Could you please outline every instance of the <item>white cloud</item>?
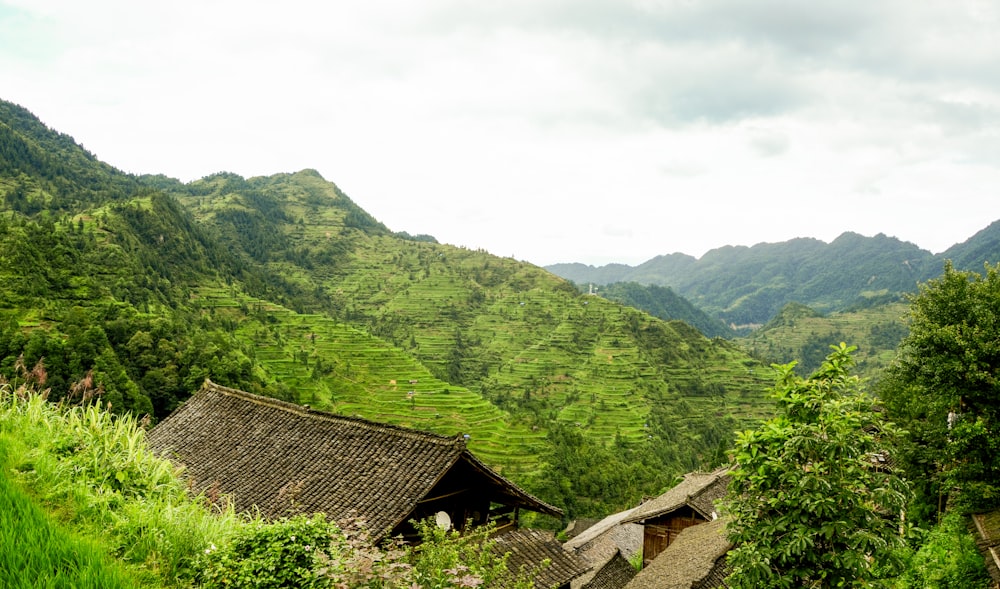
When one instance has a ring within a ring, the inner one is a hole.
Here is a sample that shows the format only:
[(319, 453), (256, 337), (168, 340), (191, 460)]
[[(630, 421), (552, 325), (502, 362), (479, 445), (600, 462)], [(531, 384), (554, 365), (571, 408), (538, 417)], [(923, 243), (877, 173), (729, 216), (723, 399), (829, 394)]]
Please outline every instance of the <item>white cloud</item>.
[(20, 103), (109, 162), (128, 171), (162, 173), (189, 180), (225, 169), (248, 176), (315, 168), (388, 226), (543, 264), (564, 261), (635, 263), (676, 250), (697, 255), (713, 247), (812, 236), (830, 241), (843, 231), (892, 234), (938, 252), (1000, 218), (1000, 201), (995, 198), (1000, 163), (999, 7), (987, 0), (907, 2), (688, 1), (540, 0), (471, 4), (454, 0), (265, 3), (216, 0), (145, 4), (116, 0), (0, 0), (0, 97)]

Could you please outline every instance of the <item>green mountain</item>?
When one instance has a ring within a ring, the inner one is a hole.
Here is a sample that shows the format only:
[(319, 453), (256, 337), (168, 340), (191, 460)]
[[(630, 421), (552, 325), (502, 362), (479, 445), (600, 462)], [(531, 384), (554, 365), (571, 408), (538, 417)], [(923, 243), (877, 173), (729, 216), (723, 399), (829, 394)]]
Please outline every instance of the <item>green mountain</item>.
[(789, 303), (767, 324), (747, 335), (735, 339), (736, 343), (763, 362), (783, 364), (795, 361), (798, 374), (807, 375), (815, 371), (830, 352), (829, 345), (844, 342), (857, 347), (855, 374), (868, 379), (878, 379), (884, 369), (894, 357), (899, 343), (908, 331), (906, 320), (907, 305), (904, 301), (823, 314), (798, 303)]
[(53, 399), (74, 395), (73, 383), (86, 376), (102, 389), (101, 400), (113, 410), (163, 417), (209, 378), (222, 384), (338, 412), (454, 435), (469, 434), (471, 448), (487, 462), (573, 515), (601, 515), (664, 489), (678, 473), (721, 461), (734, 432), (771, 413), (761, 394), (770, 381), (769, 370), (728, 341), (709, 339), (684, 322), (663, 320), (604, 298), (581, 295), (571, 283), (536, 266), (390, 231), (314, 170), (250, 179), (223, 172), (187, 184), (162, 176), (132, 177), (98, 161), (69, 138), (47, 128), (24, 109), (0, 101), (0, 375), (16, 380), (21, 364), (44, 378)]
[(788, 303), (796, 302), (825, 313), (837, 312), (861, 306), (874, 306), (899, 299), (902, 294), (915, 292), (918, 284), (940, 274), (945, 260), (953, 260), (956, 268), (981, 271), (984, 263), (1000, 261), (1000, 223), (994, 223), (966, 242), (935, 256), (913, 244), (880, 234), (871, 238), (846, 232), (829, 244), (815, 239), (801, 238), (779, 243), (763, 243), (748, 247), (728, 246), (709, 251), (699, 259), (681, 254), (659, 256), (637, 266), (612, 265), (596, 268), (580, 264), (559, 264), (547, 267), (550, 271), (581, 284), (591, 283), (602, 285), (614, 282), (632, 281), (647, 285), (668, 286), (710, 315), (746, 332), (764, 325)]
[(594, 292), (606, 298), (644, 311), (654, 316), (668, 321), (673, 320), (682, 321), (696, 328), (708, 337), (732, 337), (736, 334), (731, 328), (720, 320), (712, 317), (675, 292), (671, 288), (655, 285), (644, 285), (634, 282), (616, 282), (599, 288)]

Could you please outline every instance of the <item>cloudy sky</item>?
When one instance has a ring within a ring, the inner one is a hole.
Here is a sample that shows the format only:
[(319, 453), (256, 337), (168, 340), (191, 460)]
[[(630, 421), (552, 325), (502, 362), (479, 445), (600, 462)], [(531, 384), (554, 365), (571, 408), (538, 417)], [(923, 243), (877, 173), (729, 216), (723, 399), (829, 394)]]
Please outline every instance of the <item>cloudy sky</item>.
[(249, 177), (314, 168), (393, 230), (432, 234), (441, 241), (535, 262), (638, 263), (659, 254), (681, 252), (697, 256), (715, 247), (781, 241), (802, 235), (829, 241), (844, 231), (895, 236), (937, 253), (1000, 219), (1000, 3), (993, 0), (540, 0), (272, 1), (0, 0), (0, 98), (24, 105), (51, 127), (71, 135), (101, 159), (130, 173), (161, 173), (188, 181), (223, 170)]

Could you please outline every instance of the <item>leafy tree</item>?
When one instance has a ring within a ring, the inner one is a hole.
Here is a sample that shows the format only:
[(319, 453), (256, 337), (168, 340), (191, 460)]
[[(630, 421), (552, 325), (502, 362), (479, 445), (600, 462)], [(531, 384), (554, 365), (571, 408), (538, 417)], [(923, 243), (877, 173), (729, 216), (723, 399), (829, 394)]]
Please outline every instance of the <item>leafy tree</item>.
[(894, 550), (902, 545), (899, 516), (909, 496), (906, 484), (898, 477), (874, 467), (872, 459), (882, 453), (881, 439), (893, 433), (892, 425), (883, 423), (872, 399), (859, 390), (859, 378), (849, 375), (854, 347), (836, 346), (817, 372), (805, 379), (793, 373), (794, 363), (776, 367), (779, 375), (773, 393), (780, 413), (756, 430), (739, 433), (727, 506), (732, 519), (728, 535), (737, 547), (727, 557), (733, 572), (729, 585), (736, 588), (858, 586), (894, 567)]
[(898, 454), (911, 479), (922, 482), (917, 490), (916, 515), (921, 519), (927, 519), (948, 500), (959, 506), (976, 509), (1000, 506), (1000, 336), (1000, 265), (985, 268), (985, 276), (976, 273), (956, 270), (948, 263), (942, 276), (923, 285), (918, 294), (911, 298), (909, 335), (902, 342), (897, 357), (880, 386), (880, 393), (892, 418), (908, 431)]

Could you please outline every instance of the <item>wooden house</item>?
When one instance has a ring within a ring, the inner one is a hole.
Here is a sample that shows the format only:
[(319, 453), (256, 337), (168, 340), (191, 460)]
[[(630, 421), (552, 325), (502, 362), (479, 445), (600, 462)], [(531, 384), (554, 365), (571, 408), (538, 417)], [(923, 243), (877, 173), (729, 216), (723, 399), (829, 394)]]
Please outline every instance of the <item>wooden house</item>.
[(359, 517), (375, 537), (400, 534), (411, 539), (415, 537), (409, 520), (433, 517), (460, 530), (470, 521), (473, 526), (495, 521), (498, 530), (515, 529), (519, 510), (524, 509), (558, 517), (562, 511), (528, 494), (473, 456), (461, 435), (450, 437), (318, 411), (301, 406), (228, 388), (207, 381), (199, 391), (149, 432), (148, 440), (153, 450), (183, 466), (195, 492), (218, 493), (231, 497), (238, 511), (257, 509), (266, 517), (273, 518), (300, 513), (324, 513), (332, 519)]
[(643, 525), (643, 561), (644, 567), (650, 563), (673, 542), (676, 537), (686, 528), (715, 520), (718, 515), (716, 509), (715, 502), (725, 496), (729, 479), (727, 467), (708, 473), (690, 473), (685, 476), (683, 481), (662, 495), (645, 502), (636, 507), (624, 523), (639, 523)]
[(626, 585), (624, 589), (717, 589), (726, 586), (724, 579), (729, 575), (726, 566), (726, 556), (732, 545), (727, 538), (724, 518), (702, 524), (688, 527), (678, 534), (674, 541)]
[(633, 523), (623, 523), (635, 513), (637, 507), (610, 515), (588, 526), (563, 544), (564, 548), (580, 556), (592, 567), (591, 571), (572, 581), (571, 589), (621, 589), (636, 573), (630, 562), (642, 550), (643, 526)]

